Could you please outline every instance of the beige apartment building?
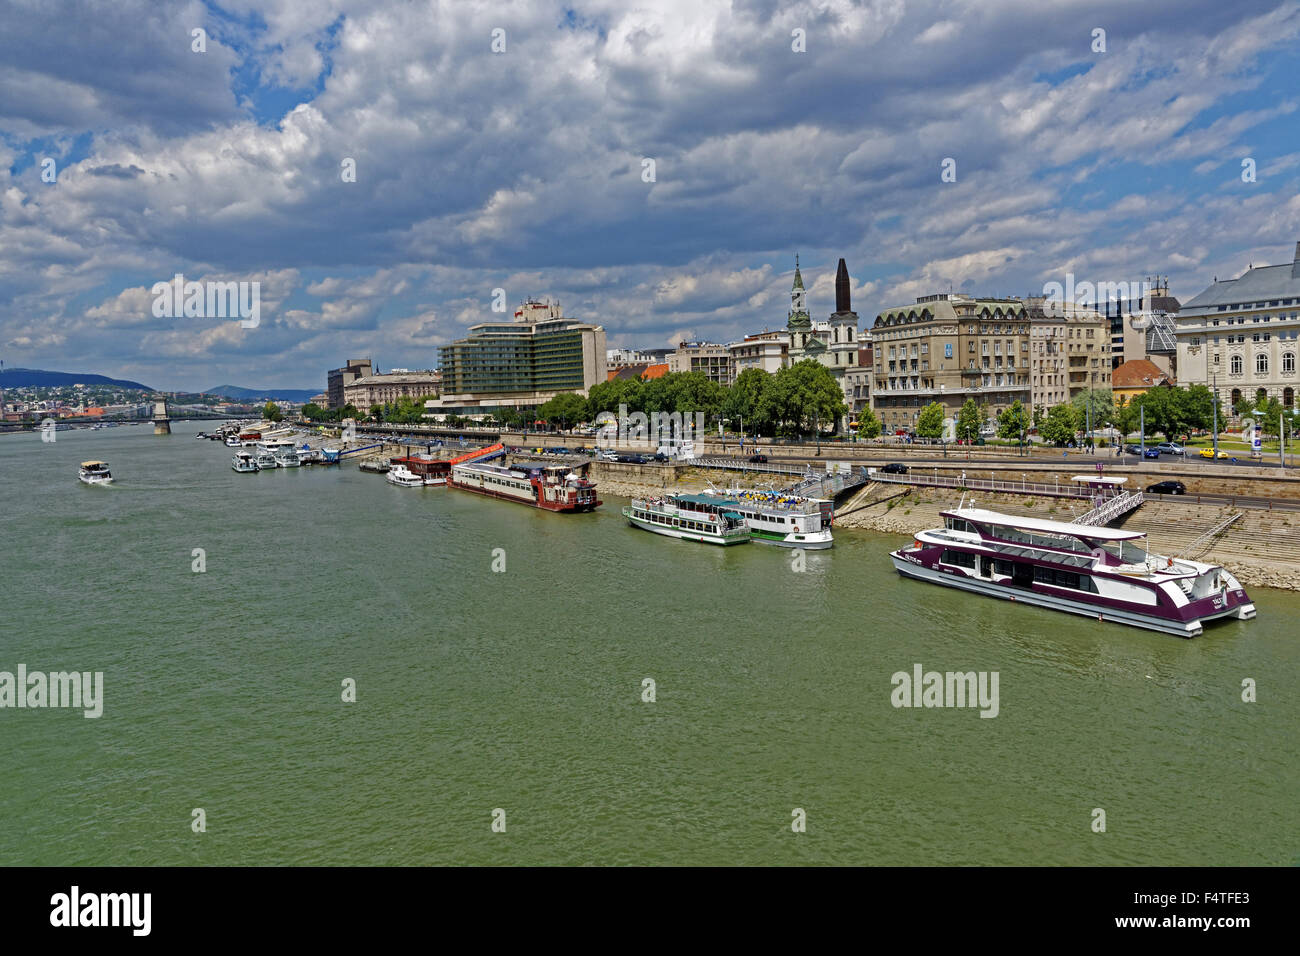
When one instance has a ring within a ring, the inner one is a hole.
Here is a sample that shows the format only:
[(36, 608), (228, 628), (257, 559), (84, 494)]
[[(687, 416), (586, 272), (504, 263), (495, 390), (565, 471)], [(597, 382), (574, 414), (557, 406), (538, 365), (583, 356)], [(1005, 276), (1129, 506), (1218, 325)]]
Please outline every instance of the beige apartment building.
[(375, 374), (359, 378), (344, 386), (345, 404), (352, 404), (361, 416), (368, 416), (373, 406), (394, 402), (399, 398), (425, 398), (438, 395), (441, 388), (442, 376), (436, 371)]
[(1069, 402), (1077, 395), (1089, 390), (1111, 388), (1111, 365), (1112, 333), (1110, 320), (1093, 308), (1048, 300), (1042, 297), (1030, 297), (1024, 300), (1030, 328), (1029, 353), (1030, 405), (1045, 411), (1056, 405)]
[(675, 352), (668, 356), (669, 372), (700, 372), (713, 381), (725, 386), (730, 384), (734, 380), (732, 356), (727, 346), (719, 344), (703, 342), (681, 342)]
[(1018, 299), (979, 299), (963, 294), (944, 293), (917, 298), (916, 304), (889, 309), (876, 316), (871, 332), (875, 385), (870, 397), (873, 409), (884, 425), (886, 434), (912, 430), (922, 407), (937, 401), (944, 407), (947, 434), (952, 435), (955, 417), (968, 397), (987, 407), (991, 422), (1016, 400), (1029, 404), (1029, 320), (1024, 303)]

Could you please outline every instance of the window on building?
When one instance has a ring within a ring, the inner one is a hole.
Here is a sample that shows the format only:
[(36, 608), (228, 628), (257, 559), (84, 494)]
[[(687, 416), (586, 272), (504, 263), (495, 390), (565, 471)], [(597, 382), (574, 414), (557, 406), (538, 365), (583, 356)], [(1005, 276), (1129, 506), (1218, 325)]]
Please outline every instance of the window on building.
[(1242, 374), (1243, 368), (1243, 364), (1242, 357), (1238, 355), (1233, 355), (1230, 360), (1230, 370), (1231, 374)]
[(1291, 352), (1285, 352), (1282, 356), (1282, 371), (1289, 374), (1294, 373), (1296, 369), (1295, 360), (1295, 353)]
[(1255, 371), (1258, 373), (1267, 373), (1268, 369), (1268, 356), (1264, 353), (1258, 353), (1255, 358)]

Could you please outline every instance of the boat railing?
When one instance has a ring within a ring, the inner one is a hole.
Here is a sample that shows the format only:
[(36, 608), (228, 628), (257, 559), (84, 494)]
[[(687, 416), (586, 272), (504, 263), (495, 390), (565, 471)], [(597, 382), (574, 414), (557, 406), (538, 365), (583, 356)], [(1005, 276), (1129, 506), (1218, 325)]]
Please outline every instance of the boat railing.
[(1175, 558), (1193, 559), (1209, 550), (1215, 539), (1226, 531), (1229, 527), (1242, 518), (1244, 513), (1236, 513), (1216, 524), (1205, 532), (1198, 536), (1176, 555)]

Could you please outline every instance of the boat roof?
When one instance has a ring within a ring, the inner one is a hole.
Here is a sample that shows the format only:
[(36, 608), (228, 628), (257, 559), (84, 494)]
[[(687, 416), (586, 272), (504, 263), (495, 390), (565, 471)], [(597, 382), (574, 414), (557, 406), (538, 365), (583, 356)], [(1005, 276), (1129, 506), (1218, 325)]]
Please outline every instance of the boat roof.
[(977, 508), (966, 508), (941, 512), (945, 516), (950, 516), (981, 524), (1009, 527), (1021, 530), (1057, 534), (1098, 541), (1114, 541), (1131, 540), (1145, 537), (1145, 532), (1131, 531), (1070, 523), (1052, 520), (1014, 516)]
[(108, 463), (98, 460), (94, 460), (90, 461), (85, 461), (81, 463), (81, 468), (87, 468), (106, 465)]
[(677, 494), (672, 496), (674, 501), (716, 507), (725, 507), (734, 508), (737, 504), (736, 500), (701, 494)]
[(1118, 486), (1127, 482), (1127, 477), (1119, 476), (1081, 475), (1076, 475), (1071, 478), (1072, 481), (1093, 484), (1101, 484)]

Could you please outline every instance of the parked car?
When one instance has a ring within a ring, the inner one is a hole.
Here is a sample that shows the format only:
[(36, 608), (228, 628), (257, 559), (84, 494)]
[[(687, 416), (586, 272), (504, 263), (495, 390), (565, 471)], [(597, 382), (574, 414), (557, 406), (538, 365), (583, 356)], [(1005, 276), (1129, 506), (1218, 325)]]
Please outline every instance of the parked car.
[(908, 469), (906, 465), (897, 462), (887, 464), (880, 469), (880, 472), (884, 474), (904, 474), (908, 473)]
[(1151, 485), (1146, 488), (1146, 493), (1153, 494), (1159, 494), (1182, 495), (1186, 493), (1185, 485), (1181, 482), (1172, 480), (1165, 480)]
[(1185, 455), (1185, 448), (1181, 445), (1175, 442), (1162, 442), (1156, 446), (1162, 453), (1178, 455)]
[(652, 457), (653, 462), (664, 463), (670, 461), (669, 456), (660, 452), (656, 452)]
[(1142, 454), (1141, 446), (1129, 444), (1124, 446), (1123, 450), (1125, 454), (1139, 456)]
[(648, 463), (648, 459), (645, 456), (637, 454), (626, 454), (617, 456), (617, 461), (624, 463), (644, 464)]
[(1228, 459), (1231, 457), (1227, 452), (1220, 450), (1216, 451), (1211, 447), (1206, 447), (1199, 450), (1200, 457), (1211, 459)]
[(756, 453), (749, 456), (748, 461), (752, 463), (768, 463), (768, 457), (765, 455)]
[(1142, 456), (1147, 459), (1158, 459), (1161, 453), (1160, 447), (1152, 446), (1146, 448)]

